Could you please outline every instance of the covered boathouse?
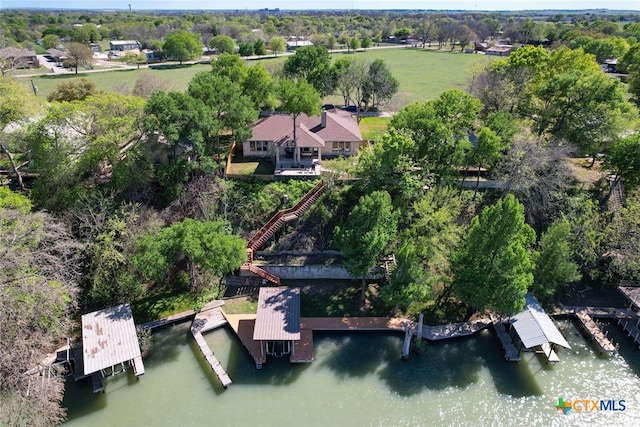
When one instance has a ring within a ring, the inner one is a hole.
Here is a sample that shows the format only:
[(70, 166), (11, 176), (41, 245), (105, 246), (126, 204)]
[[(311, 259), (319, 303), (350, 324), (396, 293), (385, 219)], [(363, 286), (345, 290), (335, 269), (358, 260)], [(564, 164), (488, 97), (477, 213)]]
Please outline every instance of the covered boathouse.
[(132, 367), (137, 378), (145, 373), (135, 324), (129, 304), (120, 305), (89, 313), (82, 316), (82, 345), (83, 350), (82, 359), (84, 376), (92, 376), (94, 392), (104, 391), (102, 380), (104, 376), (117, 374), (125, 371), (128, 366)]
[(529, 350), (534, 350), (544, 354), (548, 362), (554, 363), (560, 361), (552, 346), (556, 345), (569, 349), (571, 348), (569, 344), (553, 322), (551, 318), (547, 315), (533, 294), (527, 293), (525, 296), (525, 305), (524, 310), (511, 318), (510, 323), (512, 327), (520, 338), (521, 344), (520, 350), (523, 346)]
[[(293, 360), (295, 356), (295, 343), (301, 340), (300, 321), (300, 288), (275, 287), (260, 287), (258, 305), (253, 334), (253, 340), (259, 342), (262, 360), (265, 361), (267, 355), (278, 356), (290, 355)], [(256, 368), (261, 369), (261, 363)]]

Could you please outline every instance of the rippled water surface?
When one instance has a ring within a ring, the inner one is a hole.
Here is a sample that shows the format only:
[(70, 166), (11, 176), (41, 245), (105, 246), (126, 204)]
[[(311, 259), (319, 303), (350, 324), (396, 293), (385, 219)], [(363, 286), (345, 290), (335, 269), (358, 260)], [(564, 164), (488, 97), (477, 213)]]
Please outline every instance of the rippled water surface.
[[(286, 359), (272, 359), (259, 371), (232, 332), (222, 329), (206, 334), (205, 338), (234, 382), (225, 391), (201, 356), (185, 324), (154, 334), (154, 353), (145, 363), (146, 373), (138, 382), (132, 374), (105, 379), (106, 394), (93, 395), (90, 382), (77, 385), (70, 380), (64, 402), (68, 408), (69, 426), (186, 426), (194, 425), (237, 426), (488, 426), (554, 426), (577, 425), (640, 426), (640, 351), (628, 342), (615, 325), (607, 326), (614, 338), (621, 341), (621, 357), (600, 358), (569, 320), (558, 323), (573, 349), (557, 351), (561, 361), (554, 366), (548, 365), (536, 354), (524, 353), (521, 363), (504, 362), (502, 348), (492, 331), (487, 330), (473, 337), (426, 345), (423, 353), (401, 362), (402, 334), (314, 334), (315, 361), (308, 365), (290, 365)], [(560, 396), (566, 401), (581, 399), (626, 400), (626, 411), (570, 412), (565, 415), (553, 408)]]

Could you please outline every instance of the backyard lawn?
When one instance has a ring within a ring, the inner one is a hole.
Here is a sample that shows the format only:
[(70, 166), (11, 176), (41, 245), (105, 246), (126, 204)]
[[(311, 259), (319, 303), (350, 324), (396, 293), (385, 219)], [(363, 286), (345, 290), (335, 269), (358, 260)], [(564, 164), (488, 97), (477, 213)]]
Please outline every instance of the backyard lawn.
[[(336, 59), (346, 56), (372, 61), (376, 59), (383, 59), (392, 73), (398, 80), (400, 84), (398, 95), (393, 109), (397, 109), (410, 102), (423, 101), (435, 98), (445, 90), (454, 88), (466, 89), (471, 71), (480, 64), (495, 60), (495, 57), (455, 52), (413, 48), (395, 48), (391, 49), (372, 49), (355, 53), (333, 53), (331, 58)], [(96, 73), (58, 75), (58, 76), (45, 75), (31, 78), (39, 89), (38, 97), (45, 98), (60, 83), (72, 79), (83, 77), (95, 82), (98, 90), (113, 91), (123, 87), (133, 89), (136, 80), (141, 76), (151, 74), (170, 81), (174, 90), (183, 91), (196, 73), (210, 69), (209, 64), (194, 64), (179, 67), (119, 70)], [(250, 66), (261, 62), (269, 69), (277, 68), (287, 57), (283, 56), (277, 58), (249, 61)], [(339, 96), (326, 97), (325, 102), (341, 104), (343, 99)]]

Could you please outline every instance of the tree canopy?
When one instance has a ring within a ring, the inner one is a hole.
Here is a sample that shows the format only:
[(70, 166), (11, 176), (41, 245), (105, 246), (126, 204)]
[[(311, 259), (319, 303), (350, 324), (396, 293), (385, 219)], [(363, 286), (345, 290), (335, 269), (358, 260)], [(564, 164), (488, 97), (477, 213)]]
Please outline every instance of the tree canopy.
[(211, 221), (203, 222), (191, 219), (187, 219), (162, 229), (155, 233), (144, 235), (138, 240), (136, 252), (132, 261), (143, 277), (150, 281), (155, 282), (161, 281), (168, 274), (172, 268), (177, 268), (185, 273), (188, 278), (187, 282), (193, 291), (198, 292), (209, 287), (212, 280), (237, 269), (246, 259), (246, 242), (238, 236), (231, 234), (226, 223), (222, 221)]
[(524, 220), (524, 207), (512, 195), (508, 195), (494, 205), (484, 208), (480, 215), (473, 218), (468, 232), (454, 258), (453, 265), (454, 279), (452, 284), (454, 293), (468, 304), (479, 309), (488, 309), (504, 315), (511, 315), (523, 309), (524, 297), (533, 282), (533, 269), (532, 246), (535, 241), (535, 232)]
[(162, 48), (165, 54), (180, 62), (180, 63), (198, 58), (202, 55), (202, 45), (196, 36), (192, 32), (184, 30), (176, 30), (167, 35)]
[(351, 275), (362, 278), (362, 284), (360, 302), (363, 307), (366, 296), (365, 292), (366, 276), (379, 259), (395, 235), (397, 219), (393, 211), (390, 194), (383, 191), (377, 191), (361, 197), (358, 203), (349, 214), (344, 226), (336, 227), (335, 234), (336, 244), (345, 255), (345, 267)]

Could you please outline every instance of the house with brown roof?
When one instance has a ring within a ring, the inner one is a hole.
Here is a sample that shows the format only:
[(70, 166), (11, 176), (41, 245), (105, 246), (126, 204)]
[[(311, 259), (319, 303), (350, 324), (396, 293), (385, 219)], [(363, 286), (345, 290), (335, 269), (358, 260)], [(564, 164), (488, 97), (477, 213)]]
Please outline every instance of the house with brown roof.
[(243, 157), (248, 158), (271, 158), (275, 160), (276, 172), (289, 168), (300, 168), (313, 167), (320, 164), (322, 159), (343, 156), (352, 156), (358, 153), (362, 138), (356, 118), (352, 113), (336, 110), (332, 111), (323, 111), (320, 116), (307, 116), (301, 113), (296, 119), (296, 129), (294, 142), (293, 121), (292, 116), (287, 114), (277, 114), (261, 119), (252, 126), (252, 136), (243, 143)]
[(12, 46), (10, 46), (0, 50), (0, 59), (2, 63), (1, 65), (3, 70), (28, 68), (36, 68), (40, 66), (35, 51), (23, 48)]

